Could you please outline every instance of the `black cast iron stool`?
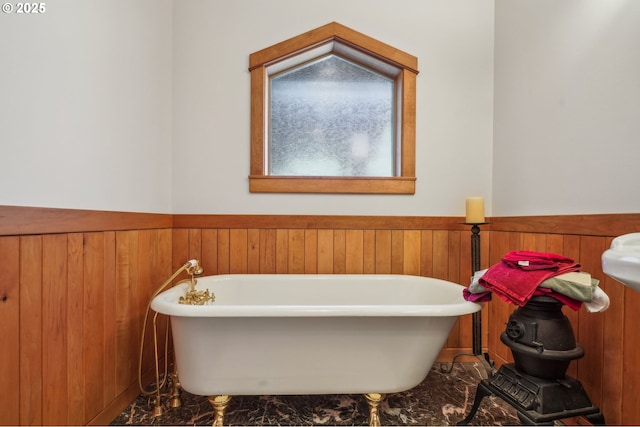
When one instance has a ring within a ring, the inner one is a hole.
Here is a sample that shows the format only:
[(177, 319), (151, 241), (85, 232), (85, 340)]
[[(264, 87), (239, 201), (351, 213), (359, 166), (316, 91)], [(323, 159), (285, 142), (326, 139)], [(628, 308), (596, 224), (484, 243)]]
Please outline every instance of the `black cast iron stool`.
[(605, 425), (604, 417), (600, 410), (592, 404), (579, 381), (566, 375), (563, 379), (549, 380), (531, 376), (520, 371), (512, 364), (505, 364), (490, 379), (481, 381), (477, 387), (474, 403), (470, 412), (465, 419), (457, 423), (457, 425), (467, 425), (475, 415), (483, 398), (492, 395), (496, 395), (515, 408), (518, 412), (518, 417), (523, 425), (553, 425), (553, 421), (573, 417), (583, 416), (594, 425)]

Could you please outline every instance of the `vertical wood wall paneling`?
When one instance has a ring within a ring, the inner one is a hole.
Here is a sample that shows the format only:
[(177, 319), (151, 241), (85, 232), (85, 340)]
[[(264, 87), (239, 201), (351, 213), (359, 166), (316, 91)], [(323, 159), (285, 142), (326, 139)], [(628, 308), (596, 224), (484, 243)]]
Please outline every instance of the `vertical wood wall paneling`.
[[(19, 393), (20, 401), (20, 425), (39, 425), (43, 424), (42, 415), (42, 275), (42, 236), (21, 236), (20, 241), (20, 373), (20, 389)], [(6, 265), (11, 265), (11, 258), (6, 259), (4, 252), (1, 256)], [(0, 280), (6, 278), (6, 271), (1, 271)], [(15, 395), (17, 395), (11, 387), (5, 387)], [(8, 347), (19, 348), (13, 346), (9, 339)], [(15, 368), (9, 364), (2, 363), (7, 367)], [(0, 324), (7, 325), (3, 319)], [(6, 406), (11, 409), (17, 406)], [(1, 378), (8, 378), (3, 374)], [(0, 397), (4, 403), (4, 397)], [(6, 333), (2, 332), (3, 338)]]
[[(104, 407), (103, 386), (104, 364), (104, 302), (105, 287), (104, 254), (105, 250), (104, 233), (99, 232), (85, 233), (84, 240), (84, 270), (83, 353), (85, 402), (84, 400), (85, 422), (96, 416)], [(129, 315), (116, 318), (116, 328), (117, 334), (128, 334), (129, 322)], [(126, 355), (118, 355), (116, 346), (116, 367), (121, 363), (127, 363), (125, 359)], [(126, 295), (116, 294), (119, 304), (128, 304)], [(122, 244), (122, 240), (116, 237), (116, 246)], [(119, 376), (116, 376), (116, 394), (118, 390), (118, 382)], [(116, 276), (120, 267), (116, 265)]]
[[(83, 323), (84, 303), (84, 270), (83, 266), (84, 246), (84, 236), (80, 233), (67, 234), (67, 304), (65, 308), (67, 319), (67, 344), (66, 363), (68, 368), (67, 389), (67, 405), (66, 423), (75, 425), (84, 424), (83, 402), (84, 398), (84, 365), (82, 360), (78, 360), (78, 355), (83, 353), (84, 327)], [(107, 390), (108, 384), (103, 384), (103, 390)], [(102, 404), (108, 403), (106, 397)], [(115, 395), (109, 396), (112, 400)]]
[(376, 230), (363, 230), (363, 274), (375, 274), (376, 268)]
[(201, 229), (188, 229), (189, 239), (189, 251), (187, 259), (184, 260), (183, 264), (187, 261), (193, 259), (200, 259), (202, 254), (202, 250), (201, 249), (202, 245), (201, 234)]
[(364, 271), (364, 235), (363, 230), (346, 230), (345, 241), (345, 253), (346, 259), (345, 263), (346, 273), (351, 274), (362, 274)]
[(305, 259), (304, 264), (304, 272), (307, 274), (316, 274), (318, 271), (318, 230), (306, 229), (304, 232), (304, 255)]
[[(14, 332), (19, 330), (20, 336), (20, 364), (19, 395), (20, 401), (19, 412), (21, 425), (42, 425), (44, 422), (42, 418), (42, 360), (43, 356), (42, 341), (42, 236), (20, 236), (19, 266), (20, 276), (20, 293), (19, 297), (20, 309), (19, 329), (15, 324)], [(0, 249), (0, 258), (4, 260), (0, 267), (0, 282), (13, 276), (1, 266), (18, 265), (12, 257)], [(18, 373), (17, 367), (3, 356), (2, 368), (9, 368)], [(17, 408), (17, 405), (12, 405), (0, 391), (0, 400), (11, 408)], [(2, 347), (17, 349), (18, 345), (9, 339)], [(4, 326), (14, 327), (4, 317), (0, 322), (0, 330)], [(11, 377), (3, 373), (0, 377), (5, 378), (11, 384)], [(11, 387), (4, 387), (16, 397), (15, 390)], [(1, 331), (2, 337), (8, 336), (6, 331)], [(4, 416), (14, 411), (2, 411)], [(0, 424), (4, 424), (5, 419), (1, 419)]]
[(447, 242), (448, 250), (448, 255), (447, 264), (448, 268), (447, 275), (447, 280), (458, 283), (460, 282), (460, 253), (461, 247), (460, 236), (460, 232), (456, 231), (448, 231), (448, 244)]
[(247, 273), (252, 274), (260, 273), (260, 229), (249, 229), (247, 232)]
[(304, 242), (305, 234), (303, 229), (290, 229), (288, 232), (288, 259), (287, 261), (289, 274), (303, 274), (305, 270), (305, 240)]
[(217, 262), (218, 268), (218, 274), (230, 274), (230, 233), (229, 229), (218, 229), (218, 248), (217, 252), (218, 258)]
[(332, 230), (323, 229), (319, 229), (317, 234), (318, 244), (318, 257), (317, 268), (319, 274), (329, 274), (333, 273), (334, 247), (333, 232)]
[(433, 256), (433, 263), (432, 265), (433, 277), (446, 280), (449, 269), (448, 264), (449, 258), (448, 254), (449, 248), (449, 239), (447, 231), (439, 230), (433, 230), (433, 248), (432, 252)]
[[(104, 305), (104, 327), (103, 331), (104, 341), (103, 345), (104, 357), (103, 388), (104, 392), (103, 399), (105, 407), (117, 397), (118, 393), (116, 384), (117, 380), (116, 356), (117, 342), (117, 309), (119, 302), (117, 299), (116, 284), (116, 267), (117, 263), (116, 250), (116, 232), (112, 231), (107, 231), (103, 233), (104, 263), (103, 273), (104, 287), (103, 291)], [(87, 282), (88, 287), (94, 284)]]
[(67, 359), (67, 277), (67, 234), (43, 235), (43, 284), (42, 309), (44, 322), (43, 327), (43, 393), (46, 397), (43, 401), (43, 420), (47, 423), (58, 425), (67, 424), (67, 409), (66, 402), (68, 390), (67, 383), (67, 374), (68, 370)]
[(229, 232), (229, 272), (235, 274), (243, 274), (247, 273), (248, 265), (248, 233), (247, 229), (231, 229)]
[[(599, 285), (610, 298), (610, 308), (603, 313), (604, 323), (604, 345), (602, 361), (607, 373), (603, 376), (601, 410), (608, 415), (606, 422), (610, 425), (621, 425), (623, 421), (621, 415), (623, 411), (623, 402), (626, 397), (624, 390), (624, 382), (625, 372), (624, 368), (625, 332), (626, 327), (625, 320), (626, 311), (625, 298), (625, 287), (613, 279), (603, 274), (595, 278), (600, 280)], [(634, 403), (635, 408), (627, 412), (631, 414), (636, 410), (636, 417), (630, 419), (640, 420), (640, 413), (638, 409), (640, 401)], [(607, 237), (604, 243), (605, 248), (609, 248), (613, 238)], [(640, 352), (635, 355), (637, 363), (639, 359)], [(635, 397), (639, 393), (630, 393)], [(626, 341), (630, 345), (634, 345), (630, 341)]]
[(116, 232), (116, 279), (115, 290), (118, 303), (116, 309), (116, 355), (117, 365), (116, 380), (116, 390), (119, 394), (129, 385), (128, 380), (132, 374), (132, 365), (134, 361), (129, 360), (131, 347), (134, 343), (133, 338), (138, 336), (137, 311), (137, 301), (135, 297), (137, 293), (134, 266), (137, 262), (137, 237), (126, 231)]
[(289, 252), (289, 242), (288, 229), (276, 229), (276, 273), (281, 274), (287, 274), (288, 270)]
[[(172, 264), (171, 268), (172, 272), (176, 270), (186, 262), (189, 258), (189, 229), (172, 229)], [(217, 259), (216, 262), (217, 265)]]
[[(172, 235), (171, 231), (166, 229), (153, 230), (153, 232), (158, 233), (155, 252), (159, 255), (153, 259), (154, 263), (151, 268), (152, 274), (152, 284), (144, 297), (143, 304), (149, 304), (151, 295), (174, 273), (171, 267), (171, 253), (172, 243), (171, 239)], [(166, 348), (165, 339), (169, 325), (169, 317), (163, 316), (162, 320), (158, 321), (158, 337), (162, 337), (158, 346), (158, 353), (162, 358), (171, 347), (171, 341), (169, 341), (169, 349)], [(146, 350), (148, 348), (149, 354), (145, 360), (149, 360), (143, 364), (142, 372), (153, 368), (155, 364), (155, 360), (153, 356), (152, 337), (147, 338), (149, 344), (144, 345)], [(136, 349), (136, 357), (139, 357), (137, 347)], [(168, 362), (172, 361), (171, 355)], [(150, 310), (151, 314), (154, 311)]]
[(276, 230), (270, 229), (260, 229), (260, 266), (259, 270), (261, 273), (270, 274), (275, 273), (276, 269), (276, 247), (277, 243), (276, 234)]
[(200, 260), (204, 275), (213, 275), (218, 274), (218, 230), (212, 229), (202, 229), (202, 252)]
[[(460, 232), (456, 231), (448, 231), (448, 257), (447, 262), (448, 268), (446, 279), (456, 283), (460, 283), (460, 249), (461, 245), (460, 238)], [(462, 318), (458, 318), (448, 338), (447, 347), (456, 348), (460, 347), (461, 322)]]
[(376, 230), (375, 251), (375, 270), (376, 274), (390, 274), (391, 272), (391, 232), (390, 230)]
[[(121, 408), (119, 401), (127, 404), (137, 393), (137, 353), (142, 309), (158, 276), (168, 277), (171, 266), (172, 232), (167, 230), (137, 230), (125, 232), (99, 231), (0, 237), (0, 326), (3, 339), (0, 368), (3, 380), (13, 387), (4, 387), (0, 395), (3, 409), (0, 413), (0, 424), (21, 425), (82, 425), (90, 422), (107, 423)], [(122, 288), (127, 288), (126, 295), (122, 295)]]
[[(139, 347), (141, 343), (141, 336), (145, 320), (145, 314), (150, 296), (167, 278), (156, 280), (157, 270), (161, 267), (158, 263), (159, 254), (158, 247), (158, 230), (141, 230), (137, 232), (138, 237), (137, 252), (131, 254), (133, 263), (137, 266), (137, 274), (133, 274), (132, 278), (136, 284), (136, 289), (132, 290), (132, 297), (135, 297), (130, 308), (138, 321), (136, 327), (138, 333), (132, 336), (129, 346), (128, 351), (132, 366), (129, 367), (129, 382), (137, 380), (139, 359)], [(154, 366), (153, 329), (153, 316), (150, 315), (146, 320), (146, 327), (143, 352), (143, 366)], [(158, 329), (164, 332), (167, 320), (165, 316), (159, 316)], [(164, 333), (159, 333), (159, 349), (164, 350)]]
[(420, 275), (421, 259), (421, 234), (419, 230), (405, 230), (403, 238), (403, 274), (414, 275)]
[(404, 265), (404, 230), (391, 230), (391, 274), (402, 274)]
[[(578, 377), (594, 404), (600, 407), (602, 402), (602, 390), (603, 376), (607, 374), (603, 365), (604, 325), (604, 313), (590, 313), (582, 307), (579, 312), (579, 323), (577, 331), (577, 340), (585, 349), (585, 356), (578, 360)], [(583, 271), (587, 271), (596, 277), (601, 277), (601, 255), (604, 250), (604, 237), (582, 236), (580, 240), (580, 257), (575, 260), (581, 264)]]
[(341, 229), (333, 231), (334, 238), (333, 249), (333, 274), (346, 274), (346, 231)]
[(435, 277), (433, 271), (434, 258), (433, 253), (433, 230), (421, 230), (421, 275), (427, 277)]
[[(30, 399), (32, 404), (38, 405), (37, 381), (34, 385), (34, 390), (28, 389), (29, 385), (20, 383), (21, 376), (30, 377), (29, 369), (33, 366), (33, 361), (26, 362), (28, 366), (23, 366), (21, 362), (21, 345), (20, 310), (21, 306), (20, 283), (20, 237), (0, 237), (0, 300), (0, 335), (4, 339), (0, 351), (1, 360), (0, 367), (0, 376), (5, 382), (4, 386), (0, 388), (0, 401), (6, 410), (0, 411), (0, 424), (7, 425), (17, 425), (21, 422), (20, 395)], [(24, 338), (32, 338), (24, 331)], [(15, 386), (21, 386), (25, 389), (17, 390)], [(37, 283), (31, 285), (36, 288)], [(25, 304), (32, 304), (31, 300)], [(38, 418), (37, 411), (34, 417)], [(38, 335), (36, 330), (35, 337)]]
[[(575, 260), (580, 261), (580, 236), (574, 235), (563, 235), (562, 250), (561, 252), (556, 252)], [(578, 342), (579, 342), (579, 333), (580, 313), (563, 306), (563, 312), (569, 319), (571, 323)], [(578, 359), (571, 362), (566, 374), (574, 377), (578, 377)]]

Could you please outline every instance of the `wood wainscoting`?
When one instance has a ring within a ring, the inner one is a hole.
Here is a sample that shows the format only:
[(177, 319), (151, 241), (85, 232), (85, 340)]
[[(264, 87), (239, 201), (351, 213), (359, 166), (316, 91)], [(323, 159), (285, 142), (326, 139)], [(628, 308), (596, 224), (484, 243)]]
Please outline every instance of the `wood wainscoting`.
[[(6, 382), (0, 393), (0, 424), (22, 425), (63, 424), (108, 424), (138, 393), (137, 379), (139, 342), (144, 314), (151, 293), (189, 258), (200, 258), (206, 274), (241, 273), (401, 273), (436, 277), (467, 285), (471, 272), (469, 228), (456, 217), (394, 217), (287, 215), (166, 215), (0, 206), (0, 333), (2, 337), (0, 375)], [(640, 214), (496, 218), (481, 230), (482, 268), (490, 266), (509, 250), (524, 249), (562, 253), (577, 260), (598, 279), (611, 298), (611, 308), (604, 313), (568, 312), (579, 342), (585, 347), (585, 357), (572, 363), (569, 374), (580, 379), (595, 404), (601, 407), (609, 424), (638, 424), (640, 420), (638, 343), (633, 314), (640, 312), (640, 296), (601, 274), (600, 256), (615, 235), (631, 232), (640, 221)], [(513, 307), (495, 298), (483, 311), (483, 345), (498, 364), (510, 361), (508, 350), (498, 338)], [(439, 359), (448, 362), (456, 353), (471, 351), (471, 318), (467, 315), (457, 323)], [(143, 358), (144, 384), (149, 383), (152, 364), (149, 344)]]
[[(265, 216), (239, 215), (164, 215), (0, 206), (0, 333), (2, 337), (0, 377), (7, 381), (0, 391), (0, 425), (59, 425), (107, 424), (138, 395), (138, 355), (143, 318), (150, 294), (189, 258), (200, 258), (206, 274), (239, 273), (400, 273), (435, 277), (468, 284), (470, 274), (470, 233), (460, 218), (422, 217)], [(465, 315), (456, 325), (441, 356), (447, 362), (458, 352), (471, 350), (471, 318)], [(148, 342), (143, 364), (146, 385), (151, 381), (152, 359)], [(484, 239), (482, 252), (488, 255), (489, 241)]]
[[(172, 215), (160, 215), (11, 207), (0, 206), (0, 335), (2, 339), (0, 350), (0, 376), (4, 385), (0, 390), (0, 425), (64, 425), (107, 424), (140, 393), (138, 386), (138, 362), (142, 323), (149, 296), (171, 273)], [(146, 386), (151, 380), (152, 346), (148, 341), (143, 360)]]

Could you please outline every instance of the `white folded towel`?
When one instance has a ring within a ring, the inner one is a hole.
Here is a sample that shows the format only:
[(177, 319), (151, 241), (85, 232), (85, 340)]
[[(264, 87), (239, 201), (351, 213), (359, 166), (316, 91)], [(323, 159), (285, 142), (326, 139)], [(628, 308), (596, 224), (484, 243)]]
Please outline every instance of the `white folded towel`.
[(584, 304), (586, 308), (589, 312), (600, 312), (604, 311), (608, 308), (610, 304), (610, 300), (608, 296), (600, 287), (596, 287), (593, 292), (592, 302), (585, 302)]

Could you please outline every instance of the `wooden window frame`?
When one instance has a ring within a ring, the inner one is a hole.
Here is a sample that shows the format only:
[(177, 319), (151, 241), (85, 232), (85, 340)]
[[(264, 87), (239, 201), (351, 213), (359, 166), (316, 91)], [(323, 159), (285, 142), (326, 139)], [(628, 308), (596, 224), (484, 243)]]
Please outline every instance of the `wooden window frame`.
[[(417, 58), (411, 55), (340, 24), (333, 22), (251, 54), (249, 60), (249, 70), (251, 74), (251, 151), (249, 184), (250, 192), (265, 193), (333, 193), (394, 194), (415, 194), (415, 138)], [(387, 177), (268, 176), (265, 163), (266, 127), (265, 106), (268, 98), (267, 91), (269, 77), (267, 67), (332, 40), (348, 45), (380, 60), (387, 62), (401, 70), (398, 78), (401, 114), (397, 125), (400, 135), (400, 166), (398, 176)]]

